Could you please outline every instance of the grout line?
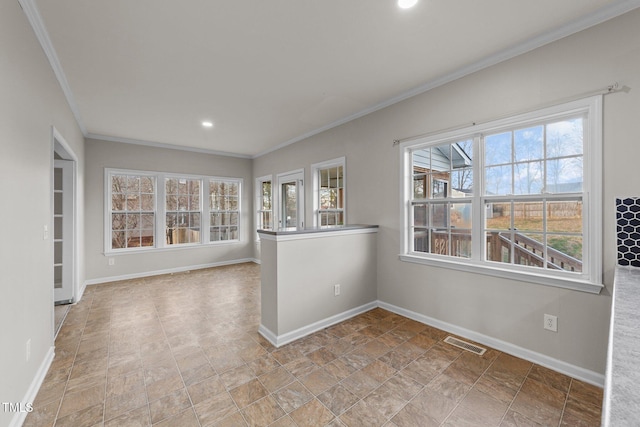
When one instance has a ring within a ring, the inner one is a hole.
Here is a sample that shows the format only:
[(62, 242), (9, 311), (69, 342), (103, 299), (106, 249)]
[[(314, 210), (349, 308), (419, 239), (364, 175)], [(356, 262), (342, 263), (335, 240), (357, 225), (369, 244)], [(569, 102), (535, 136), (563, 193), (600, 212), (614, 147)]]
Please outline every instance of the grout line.
[(516, 393), (512, 399), (505, 413), (502, 418), (501, 423), (505, 418), (512, 406), (520, 392), (530, 374), (532, 370), (535, 365), (536, 364), (532, 363), (527, 372), (525, 376)]
[(573, 386), (574, 379), (570, 377), (570, 382), (569, 387), (566, 394), (560, 418), (558, 424), (559, 427), (562, 425), (562, 419), (563, 421), (565, 411), (570, 393)]

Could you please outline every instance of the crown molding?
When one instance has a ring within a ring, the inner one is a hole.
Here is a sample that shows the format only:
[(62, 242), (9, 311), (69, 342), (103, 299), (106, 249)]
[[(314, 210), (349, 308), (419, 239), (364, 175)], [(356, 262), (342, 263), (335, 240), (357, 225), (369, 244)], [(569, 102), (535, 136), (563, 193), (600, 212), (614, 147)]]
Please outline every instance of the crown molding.
[(213, 155), (238, 158), (251, 159), (253, 156), (234, 153), (186, 146), (135, 139), (88, 133), (84, 138), (104, 141), (121, 143), (144, 146), (156, 148), (160, 148), (191, 152)]
[(69, 106), (82, 133), (86, 136), (87, 130), (82, 119), (79, 109), (55, 50), (35, 2), (35, 0), (18, 0), (37, 38), (47, 57), (57, 79)]
[(302, 134), (255, 155), (245, 155), (139, 140), (92, 134), (88, 133), (81, 116), (80, 111), (37, 7), (36, 0), (18, 0), (26, 15), (45, 53), (56, 76), (70, 108), (80, 129), (85, 137), (110, 141), (218, 155), (234, 157), (255, 159), (321, 133), (433, 89), (473, 73), (528, 52), (616, 17), (640, 7), (640, 0), (625, 0), (608, 5), (558, 28), (535, 37), (525, 42), (499, 52), (474, 63), (438, 78), (348, 116)]
[(291, 139), (253, 156), (254, 159), (265, 155), (305, 139), (367, 115), (456, 80), (518, 56), (609, 20), (640, 7), (640, 0), (627, 0), (603, 7), (592, 13), (575, 20), (556, 29), (545, 33), (514, 46), (503, 50), (467, 66), (456, 70), (439, 78), (437, 78), (377, 104)]

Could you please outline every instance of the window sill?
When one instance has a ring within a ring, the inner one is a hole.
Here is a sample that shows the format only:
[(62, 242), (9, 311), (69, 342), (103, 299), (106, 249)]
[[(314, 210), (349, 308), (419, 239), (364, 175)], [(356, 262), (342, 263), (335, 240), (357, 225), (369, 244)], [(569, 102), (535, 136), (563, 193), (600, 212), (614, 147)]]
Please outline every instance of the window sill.
[(163, 247), (148, 247), (124, 249), (113, 251), (106, 251), (102, 254), (106, 256), (116, 256), (132, 254), (166, 252), (169, 251), (197, 249), (201, 247), (201, 249), (224, 245), (236, 244), (240, 243), (240, 240), (230, 240), (228, 241), (223, 241), (211, 242), (204, 244), (185, 244)]
[(549, 275), (506, 269), (484, 263), (480, 264), (468, 261), (466, 262), (453, 261), (442, 259), (427, 258), (422, 256), (409, 254), (401, 254), (398, 258), (402, 261), (473, 273), (486, 275), (548, 286), (580, 291), (595, 294), (599, 294), (604, 287), (602, 284), (597, 284), (578, 279), (574, 279)]

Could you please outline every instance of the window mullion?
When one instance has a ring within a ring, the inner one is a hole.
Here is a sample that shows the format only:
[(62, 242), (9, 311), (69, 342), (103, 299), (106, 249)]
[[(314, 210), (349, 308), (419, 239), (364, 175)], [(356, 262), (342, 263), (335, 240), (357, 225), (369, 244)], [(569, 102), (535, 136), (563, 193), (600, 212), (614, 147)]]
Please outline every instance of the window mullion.
[(166, 185), (165, 180), (166, 176), (163, 174), (158, 174), (156, 177), (156, 210), (157, 214), (156, 223), (156, 234), (155, 238), (157, 248), (162, 248), (166, 247)]
[(208, 244), (210, 241), (210, 194), (209, 196), (210, 179), (206, 178), (201, 179), (200, 190), (201, 216), (200, 222), (201, 230), (201, 234), (202, 244)]
[(486, 244), (484, 244), (484, 203), (482, 195), (484, 194), (484, 150), (482, 146), (483, 135), (476, 135), (473, 139), (473, 183), (472, 218), (472, 255), (471, 259), (478, 261), (486, 259), (485, 253), (486, 249)]

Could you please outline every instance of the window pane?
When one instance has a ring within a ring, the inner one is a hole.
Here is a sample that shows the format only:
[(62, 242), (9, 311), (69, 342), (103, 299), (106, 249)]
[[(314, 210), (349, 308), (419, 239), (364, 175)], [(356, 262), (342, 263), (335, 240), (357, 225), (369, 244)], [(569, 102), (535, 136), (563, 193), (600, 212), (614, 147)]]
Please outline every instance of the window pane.
[(487, 203), (485, 207), (485, 214), (486, 228), (500, 230), (508, 230), (512, 228), (511, 219), (511, 204), (507, 202), (508, 203)]
[(499, 262), (502, 263), (511, 263), (511, 252), (512, 248), (511, 235), (509, 232), (489, 231), (486, 235), (487, 246), (486, 251), (486, 257), (487, 261)]
[(485, 195), (505, 195), (512, 194), (512, 168), (510, 164), (506, 166), (498, 166), (486, 168), (485, 173)]
[(466, 232), (459, 232), (462, 230), (456, 230), (455, 234), (452, 232), (450, 237), (451, 241), (451, 255), (456, 257), (469, 258), (471, 257), (472, 240), (471, 235), (471, 229)]
[(544, 215), (544, 202), (518, 202), (513, 204), (513, 208), (514, 226), (517, 231), (543, 231), (544, 221), (543, 215)]
[(543, 187), (543, 171), (542, 162), (527, 162), (523, 163), (518, 163), (514, 165), (514, 194), (541, 194)]
[(414, 183), (413, 188), (413, 199), (421, 199), (426, 197), (425, 193), (426, 181), (427, 179), (425, 174), (418, 174), (414, 175), (413, 182)]
[(569, 119), (546, 125), (547, 141), (546, 145), (547, 153), (547, 158), (583, 155), (583, 135), (584, 131), (583, 124), (583, 118), (579, 118)]
[(582, 236), (554, 235), (552, 234), (547, 236), (547, 242), (549, 249), (548, 262), (552, 264), (556, 267), (565, 271), (582, 272), (582, 261), (583, 257), (582, 248)]
[(126, 248), (126, 235), (124, 231), (118, 231), (116, 232), (112, 232), (112, 249), (119, 249)]
[(429, 233), (427, 229), (421, 228), (415, 228), (413, 233), (414, 251), (419, 252), (429, 252)]
[(110, 178), (112, 179), (111, 185), (112, 184), (111, 192), (114, 193), (125, 193), (127, 188), (127, 177), (123, 175), (114, 175)]
[(423, 225), (424, 227), (428, 226), (427, 205), (415, 205), (413, 208), (413, 214), (414, 226), (418, 227)]
[(514, 242), (513, 251), (514, 249), (514, 264), (537, 267), (544, 267), (544, 253), (545, 249), (544, 244), (544, 237), (542, 234), (534, 233), (526, 233), (526, 234), (516, 231), (511, 235)]
[(145, 247), (155, 246), (154, 245), (154, 230), (152, 229), (149, 229), (145, 230), (141, 230), (141, 245)]
[(142, 193), (146, 193), (153, 194), (155, 191), (154, 186), (154, 182), (153, 178), (149, 177), (141, 177), (140, 180), (140, 190)]
[(112, 197), (112, 211), (125, 211), (126, 209), (126, 195), (124, 194), (113, 194)]
[(126, 227), (126, 214), (112, 214), (112, 222), (111, 226), (112, 230), (116, 231), (117, 230), (124, 230)]
[(448, 221), (447, 208), (448, 204), (444, 203), (442, 204), (434, 204), (430, 205), (431, 221), (431, 227), (442, 229), (446, 229), (448, 226)]
[(130, 193), (139, 193), (140, 191), (140, 177), (136, 176), (128, 176), (127, 179), (127, 192)]
[(154, 211), (155, 209), (155, 204), (154, 195), (152, 194), (142, 194), (141, 199), (141, 210), (146, 211)]
[(472, 208), (471, 203), (456, 203), (451, 205), (450, 210), (450, 220), (451, 228), (467, 229), (470, 230), (472, 225)]
[(140, 230), (130, 230), (126, 231), (126, 238), (127, 244), (126, 242), (127, 247), (139, 247), (141, 246), (140, 239)]
[(571, 157), (573, 158), (555, 159), (547, 160), (546, 164), (547, 170), (547, 174), (546, 191), (550, 193), (574, 193), (582, 192), (583, 186), (583, 161), (582, 157)]
[(543, 125), (514, 131), (514, 142), (515, 154), (514, 159), (516, 162), (537, 160), (543, 159), (543, 155), (544, 151), (543, 146)]
[(129, 194), (127, 197), (127, 211), (140, 211), (140, 199), (138, 194)]
[(469, 168), (460, 169), (452, 171), (451, 176), (451, 184), (452, 188), (450, 197), (471, 197), (473, 194), (473, 169)]
[(486, 136), (484, 140), (485, 156), (485, 165), (495, 165), (509, 163), (512, 161), (512, 154), (511, 133), (509, 132)]
[(443, 255), (449, 255), (449, 235), (448, 231), (434, 230), (433, 228), (431, 231), (431, 247), (430, 253), (434, 254)]
[(581, 234), (582, 232), (583, 219), (582, 214), (582, 201), (555, 201), (547, 203), (547, 230), (550, 232), (564, 232)]

